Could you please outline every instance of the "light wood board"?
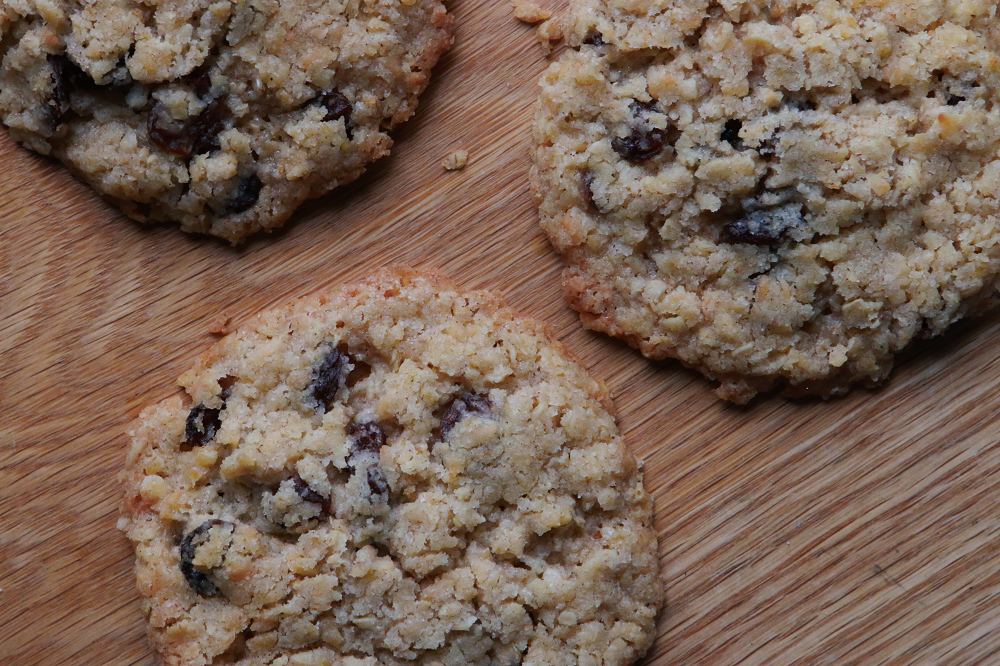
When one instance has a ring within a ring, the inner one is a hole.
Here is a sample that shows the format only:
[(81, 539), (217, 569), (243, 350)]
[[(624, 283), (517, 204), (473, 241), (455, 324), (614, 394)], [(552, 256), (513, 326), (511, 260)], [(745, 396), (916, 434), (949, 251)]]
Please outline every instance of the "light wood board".
[[(544, 320), (615, 394), (621, 428), (645, 466), (647, 486), (654, 496), (667, 603), (649, 665), (912, 664), (1000, 664), (1000, 427), (1000, 316), (979, 320), (908, 355), (884, 388), (825, 403), (766, 398), (740, 409), (715, 399), (706, 380), (674, 363), (650, 363), (617, 341), (583, 330), (560, 297), (558, 260), (539, 229), (527, 185), (530, 126), (537, 80), (547, 63), (531, 28), (514, 20), (504, 0), (455, 0), (456, 45), (441, 63), (415, 117), (397, 132), (392, 156), (377, 163), (358, 182), (304, 206), (285, 230), (238, 248), (166, 227), (147, 228), (127, 220), (54, 162), (27, 152), (0, 132), (0, 659), (3, 666), (153, 665), (136, 596), (130, 547), (115, 528), (120, 491), (114, 479), (125, 454), (124, 428), (143, 406), (175, 393), (175, 380), (215, 338), (207, 329), (223, 314), (238, 323), (262, 308), (367, 274), (394, 261), (442, 270), (466, 287), (499, 289), (516, 309)], [(471, 161), (463, 171), (446, 172), (439, 165), (451, 149), (468, 149)]]

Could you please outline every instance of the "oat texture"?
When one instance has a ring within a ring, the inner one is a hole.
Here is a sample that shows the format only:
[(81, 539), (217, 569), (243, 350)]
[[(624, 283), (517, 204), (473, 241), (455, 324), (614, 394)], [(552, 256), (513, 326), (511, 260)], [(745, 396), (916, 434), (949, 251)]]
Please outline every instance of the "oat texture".
[(177, 221), (185, 231), (212, 234), (236, 243), (252, 232), (278, 228), (303, 201), (358, 178), (369, 162), (388, 153), (392, 141), (386, 132), (412, 115), (434, 64), (450, 43), (451, 19), (440, 0), (150, 0), (98, 0), (84, 4), (60, 0), (3, 0), (0, 16), (0, 112), (14, 139), (41, 153), (53, 155), (131, 217), (141, 221)]
[(120, 525), (135, 547), (138, 586), (152, 642), (167, 665), (249, 664), (274, 666), (363, 665), (628, 664), (649, 648), (661, 595), (649, 503), (637, 463), (618, 434), (606, 393), (535, 322), (516, 317), (492, 293), (458, 293), (446, 279), (392, 270), (355, 285), (264, 313), (212, 347), (180, 381), (186, 393), (146, 409), (135, 424), (123, 479), (126, 491)]
[(853, 384), (875, 385), (889, 374), (895, 354), (917, 337), (939, 335), (957, 320), (995, 305), (998, 264), (998, 193), (1000, 189), (1000, 66), (996, 3), (904, 1), (651, 2), (580, 0), (567, 24), (571, 49), (545, 73), (536, 120), (533, 183), (544, 229), (565, 262), (564, 282), (567, 298), (587, 326), (623, 338), (652, 359), (674, 357), (719, 382), (718, 395), (742, 404), (761, 391), (780, 389), (791, 395), (840, 394)]

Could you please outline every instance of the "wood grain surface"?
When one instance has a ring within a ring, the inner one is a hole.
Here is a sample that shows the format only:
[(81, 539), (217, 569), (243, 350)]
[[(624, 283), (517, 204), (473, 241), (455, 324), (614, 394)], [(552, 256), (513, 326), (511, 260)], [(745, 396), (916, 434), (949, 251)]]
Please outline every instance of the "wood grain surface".
[[(397, 132), (392, 156), (377, 163), (358, 182), (304, 206), (284, 232), (254, 239), (241, 249), (166, 227), (147, 228), (127, 220), (54, 162), (23, 150), (0, 131), (0, 625), (0, 665), (153, 665), (134, 588), (131, 549), (115, 528), (120, 492), (115, 480), (127, 446), (123, 431), (142, 406), (175, 393), (175, 380), (215, 338), (208, 328), (222, 316), (237, 323), (261, 309), (397, 262), (442, 270), (467, 288), (497, 288), (516, 309), (544, 320), (615, 394), (620, 426), (644, 465), (655, 508), (668, 603), (648, 665), (1000, 664), (1000, 453), (997, 408), (1000, 403), (1000, 319), (985, 318), (908, 354), (885, 387), (825, 403), (769, 397), (739, 409), (716, 400), (707, 381), (673, 363), (651, 363), (617, 341), (583, 330), (560, 297), (558, 260), (539, 229), (527, 184), (530, 126), (537, 80), (547, 63), (531, 28), (514, 20), (505, 0), (453, 0), (457, 44), (441, 63), (415, 117)], [(446, 172), (439, 165), (451, 149), (468, 149), (471, 161), (463, 171)]]

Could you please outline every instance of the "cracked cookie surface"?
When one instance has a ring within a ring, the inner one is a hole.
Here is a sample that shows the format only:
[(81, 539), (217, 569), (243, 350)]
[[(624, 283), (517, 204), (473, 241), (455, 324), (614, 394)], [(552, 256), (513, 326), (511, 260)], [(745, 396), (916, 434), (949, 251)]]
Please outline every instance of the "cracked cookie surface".
[(536, 322), (515, 316), (494, 293), (458, 291), (445, 279), (404, 271), (385, 271), (362, 283), (261, 314), (215, 345), (179, 380), (187, 394), (147, 408), (135, 423), (123, 481), (127, 490), (120, 525), (135, 546), (137, 579), (150, 638), (167, 665), (267, 664), (273, 666), (408, 664), (628, 664), (646, 651), (654, 636), (654, 618), (663, 598), (649, 504), (637, 462), (619, 436), (606, 392)]
[(587, 326), (622, 338), (653, 359), (672, 357), (720, 382), (719, 396), (743, 404), (760, 391), (783, 389), (790, 395), (843, 393), (853, 384), (875, 385), (889, 375), (894, 355), (917, 337), (938, 335), (959, 319), (996, 305), (1000, 171), (1000, 40), (993, 2), (720, 2), (685, 0), (666, 6), (650, 1), (579, 0), (568, 26), (570, 49), (545, 73), (536, 120), (532, 185), (540, 204), (541, 224), (564, 261), (565, 295)]
[(0, 113), (13, 138), (32, 149), (55, 157), (129, 216), (140, 221), (177, 221), (185, 231), (212, 234), (236, 243), (255, 231), (277, 229), (302, 202), (358, 178), (368, 163), (390, 152), (389, 130), (412, 115), (434, 64), (451, 43), (451, 19), (440, 0), (319, 0), (183, 0), (102, 0), (82, 6), (62, 0), (47, 2), (4, 0), (0, 17)]

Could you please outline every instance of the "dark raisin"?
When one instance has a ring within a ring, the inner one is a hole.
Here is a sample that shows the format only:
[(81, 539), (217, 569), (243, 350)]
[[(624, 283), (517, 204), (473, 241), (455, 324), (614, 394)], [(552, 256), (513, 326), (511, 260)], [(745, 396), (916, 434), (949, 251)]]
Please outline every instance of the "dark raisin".
[(655, 105), (652, 101), (644, 103), (634, 99), (632, 105), (633, 117), (641, 121), (633, 126), (626, 137), (612, 137), (612, 147), (620, 156), (632, 163), (640, 163), (660, 153), (668, 144), (672, 145), (679, 136), (679, 132), (670, 127), (664, 129), (650, 125), (643, 117), (646, 113), (655, 110)]
[(202, 99), (209, 97), (212, 83), (210, 75), (211, 67), (207, 61), (193, 70), (184, 78), (185, 82), (192, 86), (196, 94)]
[(467, 405), (467, 411), (469, 411), (480, 414), (487, 414), (490, 412), (492, 405), (487, 397), (473, 394), (467, 394), (462, 397), (462, 401)]
[(227, 211), (231, 213), (240, 213), (254, 206), (258, 200), (262, 187), (262, 183), (258, 176), (254, 174), (240, 181), (235, 192), (226, 202)]
[(452, 401), (444, 410), (439, 419), (439, 425), (433, 433), (433, 439), (441, 442), (454, 427), (466, 414), (471, 413), (484, 415), (490, 413), (491, 405), (488, 398), (472, 394), (463, 394)]
[(327, 112), (323, 121), (334, 121), (343, 118), (350, 118), (353, 108), (347, 97), (338, 91), (333, 90), (321, 93), (316, 98), (316, 102), (325, 107)]
[(966, 101), (966, 98), (961, 96), (949, 94), (946, 100), (946, 104), (949, 106), (955, 106), (962, 102)]
[(218, 587), (210, 580), (206, 574), (195, 569), (193, 562), (198, 547), (204, 544), (209, 538), (209, 532), (213, 527), (224, 526), (234, 527), (230, 522), (214, 519), (206, 521), (186, 535), (180, 545), (180, 569), (191, 588), (200, 595), (210, 597), (216, 595), (219, 591)]
[(326, 501), (322, 496), (310, 487), (300, 476), (297, 475), (292, 477), (293, 486), (296, 493), (302, 500), (313, 503), (322, 504)]
[(107, 82), (100, 85), (65, 54), (47, 56), (52, 72), (52, 92), (48, 109), (54, 123), (58, 125), (70, 110), (70, 94), (77, 90), (84, 90), (89, 92), (106, 91), (120, 91), (132, 85), (132, 77), (123, 58), (105, 78)]
[(185, 126), (172, 118), (165, 105), (157, 100), (147, 116), (147, 133), (152, 143), (165, 151), (176, 155), (185, 156), (190, 153), (192, 141)]
[(585, 171), (581, 177), (580, 192), (582, 197), (587, 206), (595, 210), (598, 210), (594, 197), (592, 187), (595, 177), (593, 173), (589, 171)]
[(292, 477), (293, 487), (296, 493), (303, 501), (320, 505), (323, 512), (329, 514), (330, 510), (330, 503), (328, 499), (324, 497), (314, 490), (299, 476), (296, 475)]
[(348, 434), (354, 438), (352, 446), (352, 451), (363, 451), (377, 453), (386, 444), (386, 438), (383, 429), (375, 422), (365, 422), (363, 423), (352, 423), (348, 430)]
[(156, 101), (147, 118), (147, 133), (152, 142), (165, 151), (184, 157), (207, 153), (220, 148), (218, 136), (225, 128), (227, 116), (225, 107), (219, 99), (211, 99), (197, 116), (185, 122), (175, 120), (162, 102)]
[(739, 135), (739, 133), (742, 128), (742, 121), (737, 119), (731, 119), (726, 121), (722, 132), (720, 136), (721, 140), (728, 142), (735, 150), (743, 150), (744, 146), (743, 142)]
[(198, 155), (208, 153), (220, 149), (221, 145), (218, 136), (225, 128), (226, 113), (225, 108), (218, 99), (212, 99), (198, 116), (188, 124), (188, 132), (191, 138), (191, 144), (190, 155)]
[(67, 55), (48, 55), (48, 62), (52, 71), (52, 91), (49, 103), (49, 113), (54, 123), (58, 124), (70, 110), (70, 95), (78, 88), (89, 85), (94, 86), (93, 80), (75, 63)]
[(641, 118), (645, 112), (646, 113), (657, 110), (656, 103), (652, 99), (648, 101), (641, 101), (637, 99), (633, 99), (631, 102), (631, 108), (634, 118)]
[(321, 414), (327, 411), (335, 404), (336, 396), (344, 381), (349, 357), (332, 346), (321, 363), (314, 371), (312, 377), (312, 394), (321, 409)]
[(774, 208), (758, 210), (751, 212), (743, 218), (727, 224), (724, 229), (725, 240), (729, 242), (746, 243), (757, 245), (777, 245), (784, 241), (788, 231), (795, 227), (800, 226), (804, 221), (801, 204), (792, 203)]
[(192, 409), (187, 418), (185, 429), (185, 437), (181, 448), (199, 447), (204, 445), (213, 439), (221, 425), (220, 411), (226, 407), (224, 402), (222, 408), (218, 409), (207, 408), (203, 405), (198, 405)]
[(339, 119), (343, 118), (345, 122), (345, 128), (348, 139), (352, 139), (352, 134), (353, 124), (351, 118), (353, 107), (348, 98), (338, 91), (334, 90), (320, 93), (313, 101), (326, 109), (326, 113), (324, 117), (325, 122), (335, 121)]
[(376, 456), (376, 461), (368, 466), (366, 473), (367, 483), (372, 494), (385, 495), (388, 491), (388, 484), (381, 469), (378, 465), (377, 458), (379, 451), (387, 443), (383, 428), (376, 422), (370, 421), (359, 423), (352, 423), (348, 430), (348, 434), (352, 437), (351, 449), (348, 465), (353, 472), (365, 464), (365, 458), (372, 455)]
[(389, 486), (381, 469), (376, 465), (371, 465), (367, 471), (367, 480), (369, 489), (372, 494), (383, 495), (387, 494), (389, 490)]
[(72, 90), (68, 83), (64, 74), (65, 64), (69, 60), (64, 56), (48, 56), (52, 72), (52, 90), (48, 105), (49, 115), (54, 123), (58, 123), (69, 110), (70, 106), (70, 94)]
[(603, 46), (605, 43), (602, 35), (599, 31), (591, 34), (589, 34), (583, 41), (584, 44), (596, 46)]
[(612, 147), (620, 156), (632, 163), (642, 162), (660, 153), (666, 144), (667, 136), (666, 130), (659, 128), (644, 125), (634, 128), (630, 134), (625, 137), (613, 137), (612, 142)]

